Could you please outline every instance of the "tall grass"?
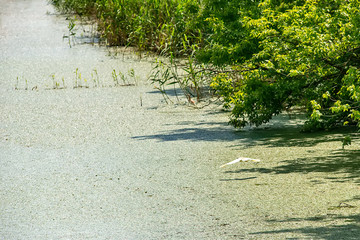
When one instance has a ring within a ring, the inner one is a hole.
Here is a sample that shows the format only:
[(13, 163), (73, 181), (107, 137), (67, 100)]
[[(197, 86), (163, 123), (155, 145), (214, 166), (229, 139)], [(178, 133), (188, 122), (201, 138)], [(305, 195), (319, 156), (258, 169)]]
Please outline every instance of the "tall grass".
[(197, 25), (201, 6), (199, 0), (95, 0), (50, 0), (61, 12), (74, 13), (80, 16), (85, 16), (97, 19), (98, 25), (98, 30), (107, 41), (108, 45), (133, 46), (142, 51), (151, 51), (168, 55), (178, 56), (186, 54), (187, 50), (184, 46), (185, 39), (190, 45), (201, 45), (202, 41), (201, 31)]
[[(206, 75), (201, 65), (196, 63), (195, 52), (203, 47), (205, 40), (203, 33), (206, 32), (206, 22), (204, 20), (202, 0), (91, 0), (52, 0), (53, 5), (61, 11), (65, 13), (73, 13), (81, 17), (88, 17), (92, 19), (96, 19), (99, 33), (106, 39), (108, 45), (113, 46), (131, 46), (136, 48), (140, 51), (150, 51), (170, 58), (169, 65), (156, 62), (151, 79), (154, 84), (159, 84), (158, 88), (165, 95), (165, 86), (179, 86), (182, 91), (190, 103), (195, 102), (191, 99), (194, 98), (199, 102), (203, 94), (201, 90)], [(180, 61), (175, 59), (181, 57)], [(170, 71), (172, 75), (167, 75)]]

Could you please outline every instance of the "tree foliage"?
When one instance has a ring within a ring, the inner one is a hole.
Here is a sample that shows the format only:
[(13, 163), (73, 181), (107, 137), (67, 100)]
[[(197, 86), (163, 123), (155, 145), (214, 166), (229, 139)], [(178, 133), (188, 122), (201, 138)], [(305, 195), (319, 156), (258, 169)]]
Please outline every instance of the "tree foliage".
[(257, 17), (260, 13), (257, 6), (259, 2), (258, 0), (246, 0), (242, 1), (232, 0), (228, 1), (224, 0), (205, 0), (203, 3), (203, 10), (201, 14), (201, 19), (204, 25), (204, 39), (206, 42), (205, 46), (197, 52), (197, 59), (202, 62), (209, 63), (219, 66), (230, 65), (236, 64), (249, 58), (253, 53), (257, 51), (258, 42), (251, 38), (243, 20), (245, 16)]
[(258, 16), (241, 16), (242, 21), (249, 35), (245, 42), (254, 41), (258, 46), (249, 59), (245, 60), (236, 65), (242, 75), (241, 80), (231, 81), (225, 76), (215, 78), (212, 85), (223, 96), (227, 106), (232, 106), (232, 124), (239, 127), (249, 124), (259, 125), (268, 121), (275, 115), (294, 106), (304, 106), (308, 109), (309, 118), (306, 127), (311, 128), (328, 128), (338, 125), (358, 123), (360, 119), (359, 105), (360, 89), (360, 2), (356, 0), (332, 0), (328, 1), (322, 0), (292, 1), (293, 2), (264, 0), (258, 4), (260, 12)]

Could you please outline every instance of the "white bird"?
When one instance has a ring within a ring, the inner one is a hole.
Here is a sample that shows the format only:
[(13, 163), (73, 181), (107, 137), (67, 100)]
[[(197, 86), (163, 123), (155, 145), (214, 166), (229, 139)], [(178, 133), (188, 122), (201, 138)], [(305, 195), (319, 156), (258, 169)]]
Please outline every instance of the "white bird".
[(224, 164), (220, 166), (221, 168), (226, 166), (227, 165), (236, 164), (234, 163), (243, 162), (249, 162), (247, 161), (257, 162), (257, 163), (261, 161), (262, 160), (249, 158), (241, 157), (239, 158), (238, 158), (235, 160), (228, 163)]

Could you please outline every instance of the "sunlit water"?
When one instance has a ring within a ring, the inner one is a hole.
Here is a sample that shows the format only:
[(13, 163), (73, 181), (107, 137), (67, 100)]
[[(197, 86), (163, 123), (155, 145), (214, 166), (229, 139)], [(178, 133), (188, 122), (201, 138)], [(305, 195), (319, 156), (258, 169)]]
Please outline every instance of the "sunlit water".
[[(68, 34), (68, 22), (43, 0), (0, 0), (0, 239), (281, 239), (328, 238), (332, 236), (356, 236), (360, 231), (352, 225), (343, 225), (329, 233), (324, 230), (320, 215), (332, 221), (341, 221), (328, 215), (328, 208), (348, 199), (354, 199), (354, 185), (349, 181), (358, 177), (357, 152), (340, 151), (342, 134), (301, 134), (298, 127), (301, 119), (281, 115), (262, 129), (235, 130), (227, 125), (228, 113), (221, 112), (219, 107), (211, 105), (201, 110), (196, 110), (183, 104), (166, 105), (161, 94), (153, 88), (148, 79), (152, 66), (151, 61), (129, 53), (114, 55), (114, 50), (102, 46), (81, 44), (82, 30), (78, 25), (76, 44), (63, 37)], [(248, 157), (262, 160), (259, 164), (246, 163), (219, 169), (221, 165), (240, 157)], [(112, 72), (123, 73), (134, 86), (115, 86)], [(133, 80), (128, 73), (133, 70), (136, 76)], [(348, 230), (355, 230), (355, 235)]]
[[(1, 89), (15, 88), (16, 84), (19, 89), (25, 89), (27, 80), (28, 89), (36, 86), (39, 90), (48, 87), (53, 87), (53, 80), (51, 75), (55, 75), (55, 81), (62, 85), (62, 79), (63, 77), (67, 86), (72, 87), (75, 83), (75, 69), (82, 75), (82, 79), (88, 80), (88, 85), (92, 86), (96, 77), (94, 71), (97, 71), (101, 85), (107, 86), (113, 84), (112, 71), (115, 69), (117, 73), (122, 72), (125, 76), (133, 68), (138, 78), (144, 80), (148, 75), (151, 69), (151, 64), (147, 62), (141, 64), (138, 60), (136, 56), (119, 56), (116, 58), (109, 57), (109, 51), (104, 47), (85, 46), (74, 45), (71, 39), (71, 49), (68, 39), (63, 37), (68, 35), (68, 23), (63, 16), (57, 16), (51, 6), (46, 5), (46, 1), (2, 1), (0, 11), (0, 38), (1, 44), (0, 49), (1, 53), (0, 58), (0, 70), (1, 74), (0, 79)], [(83, 33), (79, 22), (77, 22), (78, 38), (80, 38)]]
[[(210, 169), (215, 169), (228, 158), (218, 158), (222, 145), (216, 142), (230, 143), (236, 140), (236, 134), (226, 124), (227, 117), (210, 108), (206, 111), (199, 111), (183, 106), (166, 106), (162, 97), (147, 80), (151, 70), (151, 61), (139, 59), (136, 55), (122, 54), (115, 56), (105, 47), (71, 43), (63, 36), (68, 34), (68, 22), (44, 1), (0, 0), (0, 190), (0, 238), (10, 239), (197, 239), (223, 235), (222, 231), (227, 225), (219, 221), (217, 215), (228, 212), (221, 202), (211, 198), (208, 194), (220, 194), (220, 188), (214, 186), (214, 176)], [(112, 72), (123, 73), (134, 86), (122, 87), (115, 84)], [(242, 233), (243, 229), (234, 229), (229, 232)], [(135, 72), (135, 78), (130, 78), (129, 70)]]

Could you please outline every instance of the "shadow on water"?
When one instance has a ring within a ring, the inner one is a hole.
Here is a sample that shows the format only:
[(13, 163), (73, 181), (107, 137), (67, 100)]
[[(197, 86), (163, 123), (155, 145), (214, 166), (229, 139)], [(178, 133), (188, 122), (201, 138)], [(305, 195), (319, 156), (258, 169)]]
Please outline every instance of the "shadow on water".
[[(258, 232), (253, 232), (252, 235), (265, 235), (269, 234), (271, 237), (275, 234), (300, 233), (308, 236), (312, 239), (339, 240), (337, 239), (355, 240), (359, 239), (360, 233), (360, 227), (358, 223), (360, 222), (360, 215), (358, 214), (346, 216), (338, 215), (334, 214), (330, 214), (325, 216), (319, 216), (307, 218), (290, 218), (282, 220), (269, 220), (270, 224), (275, 222), (280, 223), (288, 222), (297, 223), (304, 222), (304, 221), (309, 223), (307, 227), (295, 228), (291, 228), (278, 230)], [(317, 223), (327, 223), (326, 226), (313, 227)], [(345, 222), (349, 224), (339, 224), (333, 223), (337, 221)], [(286, 238), (289, 239), (301, 239), (299, 238)]]
[[(183, 91), (179, 88), (174, 88), (172, 89), (166, 89), (165, 94), (166, 92), (166, 95), (173, 97), (180, 96), (184, 96), (184, 95)], [(161, 92), (159, 90), (155, 90), (153, 91), (149, 91), (146, 93), (150, 94), (154, 94), (157, 95)]]
[[(212, 121), (207, 122), (181, 121), (175, 124), (176, 125), (174, 130), (163, 131), (162, 133), (151, 135), (135, 136), (134, 139), (144, 140), (151, 139), (162, 141), (179, 141), (183, 140), (192, 141), (219, 141), (232, 143), (234, 148), (241, 148), (257, 146), (276, 147), (312, 147), (320, 143), (338, 141), (341, 145), (341, 140), (347, 135), (351, 134), (354, 138), (356, 136), (354, 128), (346, 128), (332, 131), (309, 133), (301, 133), (301, 123), (297, 120), (290, 120), (285, 114), (278, 117), (272, 124), (257, 128), (250, 128), (239, 130), (229, 126), (226, 122)], [(208, 115), (220, 114), (219, 112), (209, 111)]]
[[(311, 184), (325, 184), (330, 181), (337, 183), (349, 182), (353, 183), (360, 184), (360, 154), (359, 150), (341, 150), (341, 141), (345, 135), (351, 135), (355, 143), (359, 140), (359, 135), (354, 128), (347, 128), (324, 132), (304, 133), (299, 132), (301, 129), (298, 124), (280, 125), (256, 129), (240, 130), (235, 130), (223, 123), (218, 122), (208, 123), (204, 122), (198, 123), (191, 121), (185, 121), (177, 123), (176, 130), (165, 131), (160, 134), (141, 136), (134, 137), (141, 140), (148, 139), (154, 139), (160, 141), (176, 141), (180, 140), (197, 141), (222, 141), (229, 142), (231, 146), (236, 149), (251, 147), (262, 146), (270, 149), (279, 147), (281, 148), (292, 147), (293, 150), (297, 148), (309, 148), (309, 152), (313, 151), (312, 147), (318, 144), (333, 142), (338, 142), (339, 146), (339, 150), (328, 151), (327, 155), (323, 156), (298, 156), (294, 159), (286, 159), (280, 162), (277, 166), (267, 167), (261, 167), (261, 165), (251, 165), (251, 167), (243, 168), (250, 165), (244, 165), (239, 169), (232, 171), (227, 171), (223, 173), (228, 176), (218, 180), (224, 182), (245, 182), (249, 180), (257, 178), (256, 176), (248, 177), (242, 177), (244, 173), (284, 175), (294, 173), (304, 174), (311, 173), (325, 173), (326, 177), (322, 179), (313, 180)], [(270, 220), (266, 220), (270, 222), (297, 223), (305, 223), (305, 227), (283, 227), (280, 229), (250, 233), (254, 236), (263, 239), (267, 236), (272, 238), (278, 234), (282, 236), (288, 234), (300, 234), (309, 238), (333, 240), (342, 239), (348, 239), (352, 240), (359, 239), (360, 233), (360, 228), (359, 224), (360, 218), (360, 214), (355, 214), (348, 216), (344, 216), (340, 214), (333, 214), (330, 210), (330, 214), (322, 216), (313, 216), (306, 218), (293, 218)], [(360, 195), (359, 195), (348, 201), (360, 201)]]
[(178, 129), (168, 132), (158, 134), (142, 136), (137, 136), (133, 138), (143, 140), (149, 139), (153, 139), (161, 141), (178, 141), (182, 140), (195, 141), (230, 141), (230, 142), (242, 139), (237, 137), (236, 133), (232, 133), (225, 129), (220, 128), (218, 129), (211, 128), (189, 127)]
[[(165, 90), (165, 94), (169, 96), (169, 97), (184, 96), (186, 91), (186, 93), (191, 95), (191, 97), (196, 97), (196, 94), (193, 89), (189, 88), (183, 89), (179, 87), (172, 87), (174, 88), (167, 87)], [(201, 89), (202, 97), (205, 98), (209, 96), (213, 96), (214, 94), (212, 89), (208, 86), (202, 86)], [(149, 91), (148, 94), (159, 94), (160, 92), (159, 90), (155, 90), (153, 91)]]
[[(333, 151), (330, 155), (326, 156), (318, 157), (313, 157), (297, 158), (294, 160), (287, 160), (281, 161), (282, 165), (274, 167), (268, 168), (244, 168), (232, 171), (227, 171), (224, 173), (235, 174), (239, 174), (247, 172), (257, 173), (264, 174), (279, 174), (300, 173), (305, 174), (314, 172), (323, 173), (347, 173), (347, 176), (340, 175), (342, 176), (330, 175), (332, 176), (325, 179), (335, 182), (340, 182), (338, 183), (349, 181), (360, 183), (360, 154), (359, 150), (339, 150), (337, 151)], [(314, 181), (313, 184), (322, 184), (322, 181)]]
[(258, 177), (248, 177), (244, 178), (239, 178), (225, 179), (220, 179), (220, 181), (225, 181), (223, 182), (232, 181), (243, 181), (252, 179), (256, 179)]
[[(277, 166), (269, 167), (248, 167), (239, 169), (232, 171), (226, 171), (225, 174), (235, 175), (234, 179), (225, 179), (220, 181), (230, 181), (247, 180), (236, 178), (246, 173), (284, 175), (296, 173), (302, 174), (315, 173), (324, 173), (325, 177), (311, 181), (313, 185), (322, 184), (327, 184), (329, 181), (338, 184), (347, 182), (353, 184), (360, 184), (360, 151), (347, 149), (343, 150), (330, 150), (326, 156), (312, 156), (306, 157), (302, 156), (298, 156), (294, 159), (287, 159), (280, 162)], [(345, 202), (352, 202), (351, 205), (343, 205), (343, 207), (351, 207), (356, 208), (351, 215), (333, 214), (330, 213), (324, 216), (313, 216), (306, 218), (290, 218), (277, 220), (268, 220), (270, 224), (273, 223), (292, 223), (291, 225), (298, 223), (304, 227), (285, 227), (279, 229), (259, 232), (253, 232), (252, 235), (257, 236), (263, 239), (268, 236), (272, 238), (278, 234), (282, 236), (289, 234), (300, 234), (310, 239), (325, 239), (329, 240), (346, 239), (352, 240), (359, 239), (360, 235), (360, 214), (353, 214), (358, 212), (358, 204), (354, 205), (353, 201), (360, 201), (360, 196), (358, 195)], [(299, 147), (310, 147), (320, 143), (338, 141), (341, 147), (341, 140), (345, 134), (352, 132), (347, 129), (329, 132), (305, 134), (294, 131), (278, 131), (273, 130), (263, 131), (259, 131), (262, 138), (259, 135), (257, 143), (273, 148), (290, 146), (294, 148)], [(356, 142), (359, 138), (358, 134), (351, 135)], [(289, 239), (304, 239), (302, 238), (286, 238)]]

